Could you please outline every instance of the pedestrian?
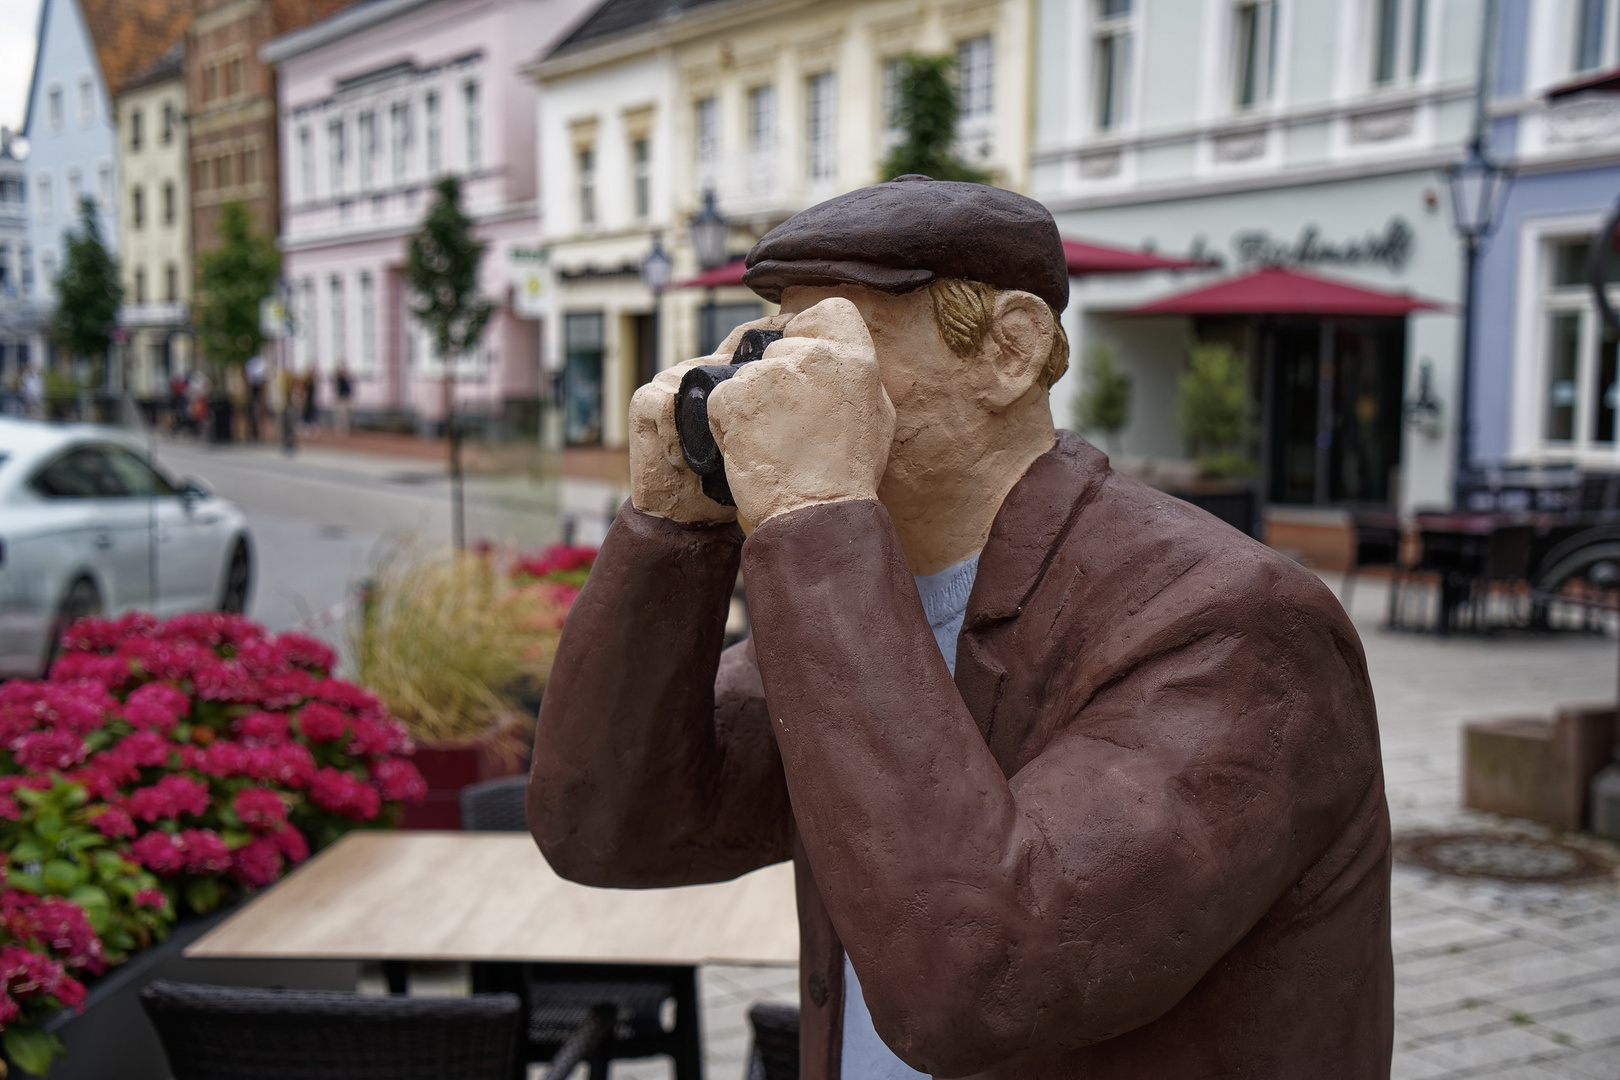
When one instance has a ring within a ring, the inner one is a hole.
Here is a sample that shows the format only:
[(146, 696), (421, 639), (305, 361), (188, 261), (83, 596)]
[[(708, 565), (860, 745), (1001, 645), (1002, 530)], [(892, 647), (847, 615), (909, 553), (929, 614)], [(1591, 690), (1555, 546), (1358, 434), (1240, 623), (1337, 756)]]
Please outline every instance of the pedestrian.
[(209, 415), (209, 400), (212, 387), (211, 381), (202, 369), (198, 368), (192, 371), (188, 377), (186, 389), (189, 430), (194, 437), (200, 438), (204, 436), (205, 425)]
[(247, 411), (248, 438), (256, 443), (260, 438), (260, 424), (265, 404), (265, 391), (268, 374), (268, 363), (261, 353), (256, 354), (247, 361), (244, 370), (248, 390)]
[(307, 438), (319, 434), (317, 391), (318, 383), (317, 376), (313, 368), (300, 379), (302, 396), (301, 411), (304, 434)]
[(296, 451), (298, 420), (303, 401), (301, 380), (285, 368), (278, 372), (279, 396), (281, 400), (280, 418), (281, 424), (281, 440), (284, 453), (290, 456)]
[(169, 377), (169, 402), (170, 426), (173, 434), (179, 435), (186, 431), (189, 425), (188, 408), (188, 374), (183, 370), (176, 369)]
[(43, 419), (44, 409), (45, 385), (43, 375), (36, 364), (30, 363), (24, 370), (21, 380), (21, 387), (26, 415), (36, 419)]
[(340, 437), (347, 437), (350, 431), (353, 385), (346, 364), (340, 363), (333, 378), (335, 398), (334, 421), (334, 431)]

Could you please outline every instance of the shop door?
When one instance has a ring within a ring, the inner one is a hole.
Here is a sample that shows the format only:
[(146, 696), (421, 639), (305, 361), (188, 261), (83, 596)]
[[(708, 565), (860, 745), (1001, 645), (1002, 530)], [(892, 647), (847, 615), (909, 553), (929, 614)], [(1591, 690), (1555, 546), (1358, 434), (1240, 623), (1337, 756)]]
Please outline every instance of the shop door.
[(1386, 505), (1392, 500), (1401, 447), (1401, 398), (1404, 381), (1405, 320), (1380, 319), (1349, 322), (1317, 321), (1266, 327), (1261, 339), (1270, 370), (1268, 430), (1270, 499), (1279, 504), (1339, 504)]
[(654, 314), (632, 316), (634, 333), (636, 369), (634, 386), (637, 388), (650, 382), (657, 373), (657, 322)]
[(573, 446), (599, 445), (602, 439), (603, 411), (604, 315), (600, 312), (566, 314), (564, 323), (565, 361), (563, 376), (563, 433), (565, 444)]

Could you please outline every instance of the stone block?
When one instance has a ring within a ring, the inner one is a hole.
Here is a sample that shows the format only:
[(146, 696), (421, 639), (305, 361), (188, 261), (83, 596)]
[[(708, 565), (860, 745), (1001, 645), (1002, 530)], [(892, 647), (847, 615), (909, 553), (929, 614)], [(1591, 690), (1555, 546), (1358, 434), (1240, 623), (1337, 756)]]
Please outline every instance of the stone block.
[(1608, 839), (1620, 841), (1620, 764), (1610, 764), (1599, 772), (1593, 779), (1590, 785), (1591, 811), (1591, 827), (1593, 832)]
[(1469, 722), (1464, 728), (1464, 805), (1476, 809), (1535, 820), (1567, 829), (1584, 828), (1593, 777), (1611, 760), (1616, 736), (1616, 707), (1606, 704), (1562, 707), (1554, 718), (1517, 717)]
[(1614, 702), (1564, 706), (1558, 710), (1555, 725), (1555, 739), (1560, 772), (1559, 787), (1564, 800), (1562, 816), (1566, 828), (1585, 828), (1590, 820), (1590, 792), (1593, 778), (1613, 761), (1617, 735), (1617, 709)]

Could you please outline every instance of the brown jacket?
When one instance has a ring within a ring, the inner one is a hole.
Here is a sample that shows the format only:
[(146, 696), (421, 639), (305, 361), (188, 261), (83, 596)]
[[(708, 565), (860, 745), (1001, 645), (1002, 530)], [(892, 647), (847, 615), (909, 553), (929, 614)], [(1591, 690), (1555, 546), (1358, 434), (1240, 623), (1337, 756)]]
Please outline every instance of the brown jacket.
[[(799, 880), (803, 1073), (810, 1080), (837, 1080), (842, 1029), (843, 949), (859, 974), (877, 1030), (903, 1060), (935, 1075), (1053, 1080), (1214, 1077), (1386, 1078), (1392, 1038), (1388, 823), (1373, 702), (1358, 636), (1318, 579), (1202, 512), (1110, 471), (1105, 456), (1066, 432), (1007, 495), (982, 554), (951, 678), (924, 617), (914, 582), (883, 506), (866, 501), (807, 508), (768, 521), (745, 542), (736, 527), (687, 527), (627, 509), (616, 522), (566, 627), (538, 725), (529, 803), (534, 836), (561, 875), (602, 886), (656, 886), (721, 880), (792, 856)], [(744, 563), (754, 638), (720, 654), (726, 604), (740, 555)]]

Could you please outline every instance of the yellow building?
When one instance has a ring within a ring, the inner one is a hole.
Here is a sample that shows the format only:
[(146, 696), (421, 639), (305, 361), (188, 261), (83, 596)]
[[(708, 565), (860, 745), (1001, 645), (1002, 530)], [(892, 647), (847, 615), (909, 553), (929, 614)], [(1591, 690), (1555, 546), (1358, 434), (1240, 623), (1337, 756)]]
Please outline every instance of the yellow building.
[(192, 283), (188, 148), (181, 44), (176, 44), (160, 61), (127, 82), (117, 99), (120, 200), (119, 247), (125, 303), (119, 321), (126, 336), (126, 368), (134, 394), (145, 401), (163, 398), (168, 374), (190, 370), (193, 345), (189, 330)]
[(1031, 0), (689, 0), (677, 3), (607, 0), (549, 55), (527, 69), (542, 91), (540, 146), (544, 230), (555, 286), (547, 327), (547, 359), (560, 377), (565, 442), (623, 446), (629, 397), (655, 370), (703, 353), (736, 323), (765, 313), (759, 298), (740, 286), (669, 289), (659, 303), (640, 272), (656, 242), (672, 261), (672, 280), (677, 286), (700, 273), (690, 226), (709, 194), (729, 226), (725, 255), (738, 258), (769, 229), (810, 204), (881, 179), (879, 165), (899, 135), (892, 124), (899, 59), (910, 52), (957, 57), (960, 155), (999, 185), (1021, 190), (1026, 182), (1030, 121)]

